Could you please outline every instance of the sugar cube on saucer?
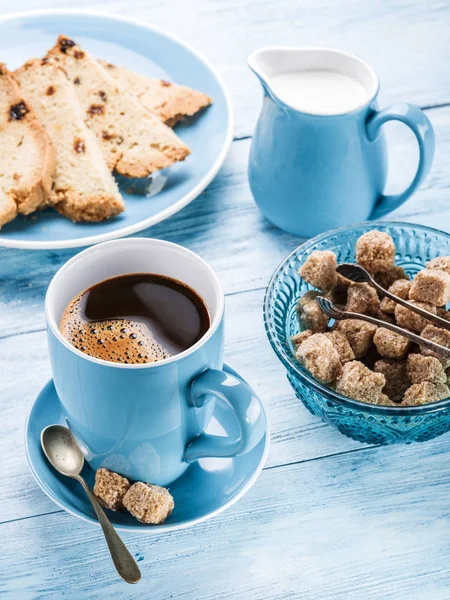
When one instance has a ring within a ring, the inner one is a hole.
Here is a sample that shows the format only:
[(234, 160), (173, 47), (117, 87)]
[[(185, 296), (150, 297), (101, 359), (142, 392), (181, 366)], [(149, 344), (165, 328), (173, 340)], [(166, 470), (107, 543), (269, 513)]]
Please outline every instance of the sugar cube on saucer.
[(112, 510), (119, 511), (124, 509), (122, 500), (129, 489), (131, 484), (126, 478), (116, 473), (110, 471), (104, 468), (99, 468), (96, 473), (95, 480), (94, 493), (102, 505)]
[(123, 505), (135, 518), (144, 523), (155, 524), (162, 524), (172, 512), (174, 507), (174, 502), (173, 498), (166, 488), (151, 484), (136, 482), (129, 489), (123, 499)]

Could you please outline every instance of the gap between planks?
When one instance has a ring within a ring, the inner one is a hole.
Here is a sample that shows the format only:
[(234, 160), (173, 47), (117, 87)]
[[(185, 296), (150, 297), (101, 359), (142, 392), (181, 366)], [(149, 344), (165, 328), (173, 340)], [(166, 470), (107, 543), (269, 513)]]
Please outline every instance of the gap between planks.
[[(444, 102), (440, 103), (430, 104), (419, 106), (420, 109), (424, 111), (431, 111), (435, 109), (438, 109), (450, 107), (450, 101), (448, 102)], [(233, 136), (233, 142), (238, 142), (247, 140), (252, 139), (253, 135), (252, 133), (246, 134), (244, 134)]]
[[(297, 461), (281, 463), (277, 465), (272, 465), (264, 468), (264, 470), (269, 470), (287, 467), (324, 459), (331, 458), (342, 455), (355, 453), (364, 450), (372, 451), (378, 447), (376, 444), (372, 446), (364, 446), (346, 451), (342, 452), (334, 452), (320, 456)], [(3, 340), (25, 335), (44, 332), (46, 328), (38, 328), (16, 333), (8, 334), (4, 336), (0, 336), (0, 340)], [(19, 517), (15, 519), (0, 521), (0, 525), (6, 524), (21, 520), (35, 518), (52, 514), (63, 512), (61, 509), (56, 511), (51, 511), (25, 517)], [(226, 297), (236, 296), (240, 294), (245, 294), (264, 290), (266, 286), (257, 286), (252, 288), (225, 293)], [(450, 107), (450, 102), (423, 106), (421, 110), (430, 111), (447, 107)], [(233, 141), (237, 142), (251, 139), (252, 135), (243, 135), (234, 137)]]
[[(239, 290), (229, 292), (224, 295), (229, 297), (245, 293), (249, 293), (264, 290), (267, 286), (257, 286)], [(3, 340), (30, 333), (38, 333), (44, 330), (44, 328), (38, 328), (23, 331), (18, 333), (11, 333), (4, 335), (0, 335), (0, 341)], [(425, 111), (431, 111), (450, 107), (450, 102), (444, 102), (433, 104), (425, 105), (420, 108)], [(252, 139), (252, 135), (242, 135), (233, 137), (233, 142), (247, 141)], [(408, 213), (408, 219), (415, 216), (419, 216), (428, 210), (424, 207), (420, 207), (417, 211)], [(305, 239), (298, 238), (299, 244), (304, 243)], [(219, 173), (218, 177), (220, 177)]]
[[(358, 453), (364, 451), (372, 451), (380, 447), (379, 445), (366, 446), (368, 445), (349, 450), (340, 452), (336, 452), (320, 456), (307, 459), (284, 463), (283, 464), (267, 466), (263, 467), (262, 472), (272, 470), (304, 464), (310, 463), (335, 457)], [(0, 526), (20, 521), (33, 519), (66, 512), (62, 509), (44, 512), (34, 515), (29, 515), (24, 517), (20, 517), (3, 521), (0, 521)]]

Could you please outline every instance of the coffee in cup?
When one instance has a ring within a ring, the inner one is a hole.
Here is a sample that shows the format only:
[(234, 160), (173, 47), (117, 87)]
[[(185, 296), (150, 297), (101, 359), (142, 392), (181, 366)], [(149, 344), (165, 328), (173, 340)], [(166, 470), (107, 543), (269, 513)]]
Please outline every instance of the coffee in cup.
[(104, 280), (88, 288), (73, 298), (64, 311), (60, 324), (61, 334), (77, 349), (91, 356), (108, 361), (129, 364), (152, 363), (180, 353), (188, 349), (201, 339), (210, 327), (210, 319), (207, 307), (199, 295), (187, 284), (167, 276), (147, 273), (132, 273)]

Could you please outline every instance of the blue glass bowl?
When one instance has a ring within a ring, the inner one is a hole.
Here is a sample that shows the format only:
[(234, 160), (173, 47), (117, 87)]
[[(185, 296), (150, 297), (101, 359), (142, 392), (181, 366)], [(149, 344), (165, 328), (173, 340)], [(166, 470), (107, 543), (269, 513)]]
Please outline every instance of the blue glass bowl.
[(407, 408), (371, 405), (342, 396), (318, 382), (294, 358), (291, 336), (300, 331), (295, 309), (298, 298), (313, 287), (301, 280), (297, 272), (299, 267), (314, 250), (332, 250), (336, 254), (338, 263), (355, 261), (355, 242), (362, 234), (372, 229), (384, 231), (391, 235), (396, 245), (396, 263), (402, 266), (411, 277), (425, 266), (426, 262), (439, 255), (450, 255), (450, 235), (428, 227), (398, 222), (380, 222), (359, 224), (334, 230), (318, 236), (301, 245), (283, 261), (274, 274), (267, 288), (264, 303), (264, 319), (267, 336), (276, 354), (287, 370), (287, 377), (296, 395), (309, 411), (347, 436), (361, 442), (371, 444), (390, 444), (426, 441), (450, 431), (450, 398), (425, 405)]

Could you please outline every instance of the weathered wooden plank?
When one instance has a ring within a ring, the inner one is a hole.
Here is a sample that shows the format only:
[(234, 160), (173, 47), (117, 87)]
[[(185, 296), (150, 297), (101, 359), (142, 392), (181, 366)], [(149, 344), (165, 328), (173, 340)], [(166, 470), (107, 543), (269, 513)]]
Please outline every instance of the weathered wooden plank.
[[(134, 534), (123, 536), (132, 551), (140, 558), (143, 580), (136, 589), (119, 581), (112, 567), (99, 531), (63, 513), (18, 521), (0, 526), (2, 538), (0, 588), (12, 598), (97, 598), (101, 597), (131, 599), (137, 595), (155, 600), (178, 598), (197, 600), (243, 600), (310, 599), (387, 600), (431, 598), (441, 600), (447, 599), (450, 574), (448, 569), (449, 509), (448, 446), (427, 444), (405, 447), (374, 449), (264, 471), (254, 488), (236, 505), (219, 517), (189, 530), (148, 538)], [(20, 572), (20, 578), (10, 576)]]
[[(248, 187), (245, 171), (248, 141), (233, 143), (233, 149), (218, 177), (198, 199), (172, 218), (138, 235), (156, 237), (184, 245), (197, 252), (213, 266), (221, 276), (226, 293), (263, 286), (274, 268), (286, 253), (297, 245), (297, 240), (287, 234), (282, 234), (263, 219), (253, 202)], [(59, 267), (80, 250), (45, 251), (33, 252), (0, 248), (0, 299), (2, 306), (0, 313), (0, 331), (2, 336), (43, 327), (43, 298), (50, 279)], [(13, 313), (17, 316), (13, 324), (10, 319)]]
[[(225, 359), (242, 373), (253, 386), (263, 401), (269, 417), (272, 433), (272, 444), (267, 466), (272, 466), (314, 458), (362, 447), (358, 442), (350, 441), (309, 413), (296, 398), (285, 376), (285, 370), (274, 354), (265, 336), (261, 311), (263, 290), (230, 296), (227, 301), (226, 342)], [(36, 396), (51, 376), (46, 347), (46, 336), (44, 332), (38, 332), (0, 340), (0, 363), (2, 367), (2, 377), (0, 381), (0, 404), (2, 408), (2, 418), (0, 422), (0, 454), (2, 458), (3, 502), (0, 522), (29, 516), (54, 510), (54, 505), (47, 499), (34, 482), (26, 462), (23, 444), (23, 430), (25, 418)]]
[[(194, 529), (149, 539), (133, 535), (124, 537), (140, 560), (145, 580), (135, 589), (117, 581), (99, 532), (63, 513), (34, 516), (55, 511), (55, 506), (40, 492), (28, 471), (23, 450), (23, 423), (32, 401), (50, 375), (43, 332), (15, 335), (43, 328), (43, 296), (50, 277), (75, 251), (34, 253), (5, 250), (0, 251), (0, 336), (14, 336), (0, 341), (2, 376), (0, 383), (0, 450), (2, 457), (2, 520), (20, 519), (0, 526), (0, 590), (7, 598), (132, 598), (214, 600), (225, 597), (235, 600), (322, 599), (447, 599), (449, 586), (448, 557), (448, 435), (428, 444), (370, 450), (351, 442), (310, 416), (293, 396), (281, 367), (264, 337), (261, 314), (262, 290), (275, 266), (300, 240), (276, 230), (261, 217), (251, 198), (245, 176), (249, 141), (236, 142), (220, 175), (198, 200), (175, 217), (145, 233), (186, 245), (201, 254), (216, 269), (228, 294), (226, 359), (246, 376), (263, 398), (272, 423), (273, 441), (268, 466), (253, 490), (230, 511)], [(234, 0), (184, 2), (176, 0), (169, 3), (145, 0), (78, 0), (77, 8), (101, 9), (147, 20), (174, 32), (202, 52), (221, 72), (232, 94), (237, 116), (236, 136), (248, 136), (253, 130), (261, 99), (259, 86), (245, 64), (250, 51), (269, 44), (330, 45), (359, 53), (377, 69), (382, 81), (381, 103), (407, 99), (427, 106), (450, 102), (449, 88), (441, 70), (450, 54), (447, 29), (449, 6), (439, 1), (412, 3), (407, 0), (375, 0), (369, 5), (354, 1), (306, 0), (294, 5), (291, 0), (241, 2)], [(433, 171), (418, 194), (391, 217), (428, 224), (450, 231), (450, 211), (447, 166), (450, 140), (450, 109), (429, 111), (437, 134), (437, 153)], [(407, 181), (415, 155), (413, 142), (397, 127), (389, 128), (398, 146), (392, 153), (392, 185), (398, 189)], [(2, 12), (33, 8), (31, 0), (18, 0), (13, 6), (0, 0)], [(68, 0), (46, 0), (46, 7), (70, 6)], [(354, 454), (335, 454), (363, 448)]]
[[(217, 272), (227, 294), (265, 287), (274, 270), (284, 257), (299, 244), (301, 240), (274, 227), (261, 214), (254, 202), (248, 186), (246, 169), (250, 141), (246, 140), (233, 143), (226, 163), (215, 180), (199, 198), (179, 213), (166, 221), (138, 235), (156, 237), (184, 245), (201, 255)], [(80, 250), (46, 251), (35, 252), (0, 248), (0, 336), (44, 328), (43, 303), (45, 291), (52, 276), (61, 265)], [(387, 217), (426, 224), (450, 231), (450, 192), (447, 174), (447, 158), (450, 154), (450, 107), (428, 111), (436, 131), (437, 143), (436, 157), (429, 177), (416, 195), (399, 209)], [(415, 167), (417, 150), (414, 142), (403, 126), (390, 126), (388, 130), (391, 152), (391, 167), (390, 188), (397, 190), (406, 187)]]
[[(275, 3), (269, 0), (255, 0), (243, 3), (238, 0), (222, 0), (214, 2), (172, 0), (169, 11), (165, 2), (138, 0), (127, 2), (120, 0), (77, 0), (77, 9), (103, 10), (149, 22), (164, 28), (188, 42), (205, 55), (220, 72), (231, 92), (236, 112), (236, 132), (238, 136), (249, 135), (253, 130), (261, 101), (259, 85), (245, 63), (251, 51), (266, 46), (331, 46), (358, 54), (368, 61), (378, 73), (381, 81), (381, 102), (410, 101), (423, 105), (438, 104), (450, 101), (450, 93), (442, 69), (450, 57), (447, 27), (450, 9), (448, 4), (439, 0), (424, 2), (412, 2), (408, 0), (375, 0), (368, 4), (352, 0), (304, 0), (300, 3), (294, 3), (290, 0), (281, 0)], [(14, 5), (2, 0), (2, 13), (37, 8), (31, 0), (17, 0)], [(49, 8), (74, 8), (68, 0), (47, 0), (45, 6)]]

